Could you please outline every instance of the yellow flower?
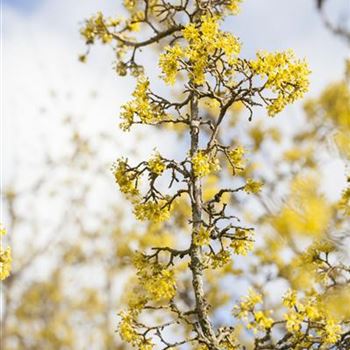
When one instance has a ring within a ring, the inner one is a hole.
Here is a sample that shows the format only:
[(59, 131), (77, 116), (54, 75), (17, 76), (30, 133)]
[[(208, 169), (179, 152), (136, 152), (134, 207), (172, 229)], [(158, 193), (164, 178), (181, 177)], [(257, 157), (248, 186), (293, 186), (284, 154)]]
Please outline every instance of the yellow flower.
[(161, 154), (156, 154), (152, 159), (148, 161), (148, 166), (150, 171), (158, 176), (162, 174), (166, 168), (166, 166), (160, 155)]
[(158, 301), (166, 299), (166, 300), (170, 300), (175, 296), (176, 292), (176, 286), (175, 275), (174, 271), (167, 268), (158, 263), (153, 263), (148, 260), (145, 256), (139, 253), (136, 253), (133, 260), (134, 264), (138, 271), (137, 273), (139, 280), (140, 285), (147, 293), (146, 295), (148, 299)]
[(284, 306), (285, 306), (291, 309), (295, 307), (297, 303), (297, 293), (295, 291), (289, 290), (285, 295), (283, 298), (283, 302)]
[(304, 310), (306, 317), (310, 320), (315, 321), (319, 319), (320, 317), (320, 312), (316, 305), (314, 305), (310, 303), (311, 304), (306, 305)]
[(226, 7), (233, 15), (237, 15), (239, 13), (240, 9), (240, 4), (244, 1), (242, 0), (229, 0), (228, 6), (227, 4)]
[(218, 41), (216, 45), (218, 49), (220, 49), (224, 52), (227, 57), (230, 64), (234, 64), (235, 62), (234, 57), (239, 54), (241, 49), (241, 45), (237, 38), (232, 35), (233, 34), (227, 33), (223, 33)]
[(203, 37), (202, 36), (202, 40), (207, 41), (208, 44), (212, 42), (215, 38), (218, 33), (219, 29), (218, 18), (214, 16), (208, 15), (202, 16), (202, 22), (200, 28), (201, 33)]
[(263, 185), (263, 183), (259, 181), (255, 181), (255, 180), (248, 178), (246, 184), (244, 188), (244, 191), (248, 193), (256, 193), (260, 192)]
[(98, 12), (97, 14), (89, 19), (85, 22), (85, 26), (81, 29), (80, 33), (85, 40), (87, 44), (93, 44), (96, 38), (100, 40), (104, 45), (112, 41), (113, 37), (109, 32), (107, 26), (112, 23), (107, 23), (101, 12)]
[(307, 92), (309, 85), (309, 81), (308, 77), (310, 73), (307, 63), (305, 61), (297, 60), (293, 51), (289, 50), (285, 52), (270, 53), (264, 52), (258, 52), (256, 60), (250, 61), (250, 65), (253, 73), (261, 76), (266, 79), (265, 83), (265, 87), (269, 89), (277, 96), (268, 104), (267, 109), (270, 116), (274, 116), (285, 108), (285, 106), (293, 102), (302, 97)]
[(135, 90), (133, 94), (134, 99), (132, 101), (125, 104), (121, 107), (121, 117), (123, 121), (120, 124), (121, 129), (125, 131), (129, 130), (132, 124), (137, 120), (137, 116), (141, 123), (148, 124), (155, 123), (161, 120), (164, 116), (164, 112), (158, 108), (160, 107), (155, 105), (148, 99), (149, 81), (147, 77), (141, 76), (138, 80)]
[(325, 343), (333, 345), (339, 340), (341, 336), (342, 330), (341, 326), (334, 320), (332, 319), (327, 319), (323, 329), (320, 333), (320, 335), (324, 337), (324, 339)]
[(153, 345), (150, 340), (146, 340), (148, 341), (144, 341), (140, 344), (139, 345), (139, 350), (151, 350), (153, 349)]
[(153, 300), (158, 301), (165, 299), (170, 300), (175, 296), (176, 292), (175, 278), (174, 271), (169, 270), (165, 269), (158, 270), (153, 270), (153, 274), (142, 280), (143, 284), (145, 288), (151, 296)]
[(274, 321), (273, 320), (273, 319), (267, 316), (266, 315), (263, 311), (258, 311), (253, 313), (257, 324), (258, 326), (264, 329), (270, 329)]
[(255, 290), (251, 289), (249, 289), (248, 294), (247, 296), (242, 298), (242, 300), (239, 305), (234, 306), (235, 313), (238, 317), (242, 319), (247, 317), (249, 312), (253, 311), (256, 304), (260, 304), (262, 302), (262, 298), (261, 294), (258, 294)]
[(166, 200), (160, 200), (156, 201), (149, 201), (145, 203), (140, 202), (135, 204), (134, 210), (134, 214), (137, 219), (142, 221), (145, 220), (149, 220), (155, 223), (164, 221), (169, 219), (170, 215), (170, 209), (168, 205)]
[(210, 231), (206, 228), (202, 226), (201, 226), (199, 230), (196, 233), (194, 237), (194, 242), (196, 245), (201, 246), (209, 244), (210, 240)]
[(202, 150), (198, 150), (192, 157), (192, 163), (194, 174), (199, 177), (202, 177), (210, 174), (219, 170), (220, 170), (220, 167), (218, 159), (217, 159), (210, 154), (206, 153)]
[(219, 253), (215, 254), (210, 254), (210, 259), (211, 267), (214, 269), (221, 268), (231, 262), (231, 256), (229, 251), (227, 250), (221, 250)]
[(284, 315), (286, 321), (286, 327), (289, 332), (297, 332), (300, 330), (303, 319), (303, 317), (297, 313), (295, 312), (291, 312)]
[(191, 79), (195, 84), (200, 85), (204, 84), (205, 80), (205, 75), (211, 65), (215, 63), (213, 58), (218, 52), (222, 52), (225, 56), (227, 61), (231, 66), (235, 64), (238, 53), (239, 54), (241, 47), (239, 40), (231, 34), (220, 30), (219, 25), (220, 17), (207, 14), (201, 17), (201, 24), (197, 27), (192, 23), (186, 25), (182, 32), (184, 38), (188, 43), (187, 47), (174, 53), (170, 51), (161, 57), (161, 65), (166, 81), (171, 83), (175, 81), (176, 73), (180, 66), (179, 59), (187, 59), (184, 69), (188, 71)]
[(119, 325), (118, 330), (119, 333), (122, 339), (127, 342), (133, 345), (138, 343), (139, 337), (133, 326), (133, 319), (130, 313), (122, 313), (121, 315), (122, 319)]
[(196, 41), (200, 39), (200, 34), (198, 29), (196, 28), (194, 23), (188, 23), (190, 24), (186, 25), (182, 32), (184, 37), (186, 41), (190, 42), (191, 41)]
[(233, 249), (235, 253), (235, 254), (242, 255), (247, 255), (249, 251), (250, 251), (254, 248), (253, 235), (254, 231), (250, 230), (248, 230), (238, 229), (235, 234), (234, 238), (231, 243), (230, 245)]
[(163, 78), (166, 83), (173, 85), (176, 81), (178, 70), (180, 66), (179, 59), (183, 57), (184, 53), (181, 47), (177, 44), (171, 47), (167, 46), (164, 53), (160, 55), (159, 65), (162, 70), (163, 74)]
[(126, 23), (129, 30), (132, 31), (136, 32), (140, 30), (141, 28), (140, 24), (144, 19), (144, 12), (140, 11), (139, 11), (131, 15), (130, 21), (129, 19), (127, 22), (128, 23)]
[(121, 312), (121, 321), (119, 324), (118, 330), (119, 334), (124, 341), (130, 344), (135, 347), (138, 347), (139, 350), (153, 350), (153, 345), (151, 341), (140, 334), (135, 330), (136, 326), (135, 321), (131, 313), (132, 312)]
[[(8, 247), (5, 249), (3, 249), (2, 244), (1, 242), (0, 247), (0, 280), (3, 280), (9, 276), (11, 271), (12, 256), (11, 255), (11, 249), (12, 248)], [(6, 230), (0, 222), (0, 236), (5, 235), (7, 234)]]
[(112, 171), (114, 175), (115, 179), (115, 180), (119, 186), (121, 191), (125, 194), (129, 194), (133, 196), (138, 195), (139, 192), (136, 186), (137, 174), (133, 171), (129, 171), (127, 162), (124, 160), (120, 159), (116, 161), (116, 162), (112, 167)]
[(202, 344), (198, 346), (194, 349), (197, 350), (208, 350), (208, 346), (204, 344)]
[(6, 278), (10, 275), (12, 259), (11, 254), (11, 249), (12, 248), (8, 247), (4, 250), (1, 246), (0, 248), (0, 280), (4, 280)]
[(239, 146), (234, 149), (227, 152), (229, 161), (233, 169), (234, 174), (238, 173), (244, 170), (244, 155), (245, 151), (243, 147), (241, 146)]

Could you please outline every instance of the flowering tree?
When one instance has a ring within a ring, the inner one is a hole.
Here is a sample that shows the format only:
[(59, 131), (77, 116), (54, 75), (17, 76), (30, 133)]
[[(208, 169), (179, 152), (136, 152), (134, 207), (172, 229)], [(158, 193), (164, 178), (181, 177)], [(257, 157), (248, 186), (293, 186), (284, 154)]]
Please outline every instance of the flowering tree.
[[(135, 254), (133, 260), (138, 274), (127, 294), (128, 309), (122, 313), (118, 331), (123, 340), (140, 349), (196, 348), (201, 349), (312, 349), (346, 349), (349, 345), (348, 314), (339, 307), (348, 300), (349, 269), (331, 255), (338, 249), (328, 232), (346, 226), (349, 204), (349, 191), (345, 190), (339, 202), (333, 204), (320, 194), (316, 179), (311, 175), (302, 178), (280, 173), (276, 163), (276, 176), (272, 181), (260, 174), (270, 194), (279, 190), (276, 185), (281, 180), (291, 181), (291, 190), (286, 203), (273, 212), (259, 195), (256, 200), (266, 210), (254, 218), (262, 233), (267, 226), (270, 231), (255, 251), (256, 258), (246, 270), (234, 269), (232, 263), (253, 249), (254, 227), (242, 224), (238, 216), (241, 192), (251, 196), (260, 192), (262, 181), (251, 178), (254, 171), (246, 159), (244, 147), (224, 132), (235, 123), (239, 116), (232, 114), (239, 108), (248, 110), (247, 120), (252, 121), (257, 107), (266, 107), (268, 114), (274, 116), (303, 95), (307, 91), (309, 71), (305, 62), (296, 59), (292, 51), (275, 53), (259, 52), (255, 59), (244, 59), (239, 56), (241, 44), (238, 38), (220, 29), (225, 16), (238, 13), (240, 1), (210, 1), (152, 2), (126, 1), (130, 17), (126, 20), (105, 17), (100, 13), (87, 21), (81, 32), (89, 46), (97, 40), (113, 45), (117, 55), (117, 71), (121, 76), (130, 72), (138, 78), (132, 101), (123, 106), (121, 128), (127, 131), (135, 124), (158, 126), (176, 124), (188, 140), (188, 150), (180, 160), (167, 159), (158, 152), (149, 160), (132, 167), (126, 158), (118, 160), (113, 169), (118, 186), (131, 202), (137, 219), (150, 222), (172, 232), (173, 240), (164, 245), (153, 245)], [(177, 101), (153, 91), (138, 58), (140, 49), (157, 43), (162, 51), (159, 60), (163, 81), (173, 86), (179, 97)], [(249, 280), (254, 288), (234, 306), (231, 316), (217, 322), (217, 311), (225, 303), (217, 280), (226, 276)], [(296, 168), (303, 166), (311, 171), (317, 168), (313, 151), (306, 147), (323, 141), (316, 124), (308, 133), (294, 135), (302, 147), (288, 150), (283, 157)], [(270, 308), (263, 288), (273, 280), (284, 279), (292, 289), (286, 292), (280, 304), (275, 299)], [(310, 102), (307, 112), (310, 117), (330, 118), (330, 107), (324, 104), (326, 92), (319, 101)], [(262, 143), (262, 130), (257, 126), (251, 128), (250, 135), (258, 150)], [(341, 118), (347, 129), (349, 92), (344, 84), (345, 117)], [(169, 188), (165, 194), (159, 178), (165, 178)], [(143, 37), (135, 38), (132, 33), (141, 29)], [(303, 242), (296, 245), (295, 234)], [(179, 211), (183, 219), (179, 227)], [(227, 179), (225, 169), (233, 178)]]
[[(306, 62), (297, 59), (292, 51), (274, 53), (258, 52), (255, 59), (245, 59), (240, 56), (241, 41), (230, 33), (220, 29), (226, 15), (238, 13), (240, 1), (125, 1), (130, 16), (126, 19), (107, 18), (100, 13), (87, 20), (82, 32), (87, 44), (92, 45), (98, 40), (115, 48), (117, 57), (116, 70), (121, 76), (130, 72), (138, 78), (133, 99), (122, 107), (121, 128), (127, 132), (136, 124), (156, 126), (172, 126), (182, 134), (188, 147), (179, 160), (166, 158), (159, 151), (149, 160), (133, 165), (123, 158), (116, 161), (113, 171), (120, 189), (132, 203), (135, 217), (159, 227), (172, 237), (161, 245), (150, 245), (134, 254), (133, 262), (138, 274), (126, 291), (128, 308), (122, 312), (119, 333), (122, 339), (138, 349), (172, 349), (176, 348), (215, 349), (347, 349), (350, 341), (349, 314), (340, 307), (349, 299), (349, 268), (340, 262), (336, 255), (338, 247), (331, 233), (347, 226), (346, 218), (349, 214), (349, 190), (345, 190), (339, 202), (332, 203), (321, 193), (315, 175), (318, 166), (313, 147), (323, 143), (324, 135), (318, 124), (293, 136), (302, 146), (288, 150), (273, 163), (274, 174), (256, 171), (243, 146), (244, 138), (237, 134), (233, 141), (228, 130), (237, 128), (239, 108), (246, 120), (253, 121), (258, 107), (265, 107), (269, 116), (274, 116), (307, 92), (309, 71)], [(346, 155), (349, 113), (349, 93), (346, 83), (341, 89), (345, 105), (340, 102), (340, 111), (325, 103), (331, 90), (307, 106), (307, 115), (322, 122), (327, 118), (346, 130), (337, 143)], [(159, 63), (163, 80), (179, 94), (176, 100), (153, 90), (138, 57), (141, 49), (156, 44), (161, 48)], [(229, 276), (233, 282), (244, 281), (254, 287), (233, 306), (232, 313), (220, 319), (220, 307), (227, 304), (218, 283)], [(292, 184), (286, 201), (273, 211), (259, 193), (264, 183), (265, 191), (273, 195), (278, 183)], [(278, 132), (264, 129), (258, 125), (247, 129), (257, 151), (261, 149), (266, 134), (279, 143)], [(269, 302), (267, 286), (279, 280), (286, 282), (291, 289), (284, 294), (282, 301)], [(261, 234), (254, 256), (243, 268), (233, 268), (254, 247), (254, 227), (257, 223)], [(249, 198), (253, 198), (258, 213), (242, 222), (244, 206), (251, 207)], [(290, 171), (284, 172), (282, 160), (288, 162)], [(132, 33), (141, 29), (143, 34), (138, 37)]]
[[(138, 78), (134, 99), (123, 107), (121, 127), (126, 131), (136, 124), (163, 126), (165, 132), (175, 132), (182, 137), (183, 153), (177, 154), (179, 160), (169, 159), (157, 152), (150, 159), (132, 167), (126, 159), (118, 160), (113, 169), (118, 184), (132, 204), (137, 218), (147, 223), (126, 229), (119, 205), (98, 214), (88, 206), (90, 194), (104, 176), (106, 166), (98, 162), (98, 153), (107, 140), (108, 147), (117, 147), (104, 135), (96, 135), (94, 141), (80, 133), (81, 120), (66, 118), (63, 123), (68, 132), (70, 154), (56, 159), (46, 153), (45, 173), (36, 177), (29, 188), (15, 181), (2, 193), (8, 232), (1, 225), (0, 234), (7, 242), (0, 246), (0, 276), (3, 292), (1, 346), (7, 349), (125, 349), (125, 344), (116, 343), (112, 330), (115, 326), (114, 308), (117, 303), (122, 309), (119, 333), (125, 341), (139, 349), (209, 349), (349, 349), (349, 298), (350, 267), (345, 263), (346, 240), (349, 231), (350, 189), (347, 184), (338, 200), (332, 201), (322, 193), (321, 176), (324, 160), (318, 155), (330, 152), (326, 144), (332, 143), (331, 156), (349, 161), (350, 118), (349, 65), (347, 61), (344, 78), (329, 85), (318, 97), (306, 102), (302, 126), (288, 136), (278, 126), (268, 127), (259, 115), (262, 104), (272, 116), (306, 90), (306, 64), (295, 59), (291, 52), (272, 54), (261, 52), (251, 61), (239, 57), (240, 41), (230, 34), (219, 30), (225, 15), (238, 12), (239, 1), (206, 3), (126, 2), (131, 17), (125, 20), (97, 15), (87, 21), (82, 33), (89, 45), (100, 39), (117, 50), (116, 70), (121, 76), (130, 72)], [(165, 81), (176, 94), (176, 101), (155, 92), (156, 82), (152, 82), (152, 92), (139, 57), (143, 47), (155, 45), (163, 51), (159, 63)], [(50, 228), (43, 210), (32, 210), (43, 199), (47, 201), (64, 200), (63, 212), (58, 212), (53, 204), (44, 209), (58, 225)], [(347, 40), (350, 36), (345, 27), (334, 25), (324, 16), (326, 27)], [(96, 272), (100, 285), (92, 278), (87, 286), (83, 277)], [(35, 272), (37, 265), (47, 272), (44, 279)], [(39, 242), (38, 233), (43, 231), (48, 242)], [(126, 287), (120, 284), (128, 275)], [(284, 201), (270, 201), (281, 197), (282, 192)], [(68, 186), (75, 191), (61, 191)], [(31, 238), (24, 243), (26, 232)], [(93, 178), (85, 182), (87, 173)], [(131, 258), (137, 273), (132, 270)]]

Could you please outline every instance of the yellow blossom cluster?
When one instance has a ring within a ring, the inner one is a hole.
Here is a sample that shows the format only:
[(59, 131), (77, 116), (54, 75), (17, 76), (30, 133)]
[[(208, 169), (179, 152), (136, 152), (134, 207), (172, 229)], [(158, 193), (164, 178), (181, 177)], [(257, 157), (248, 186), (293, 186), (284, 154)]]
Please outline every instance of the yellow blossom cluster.
[[(146, 202), (142, 201), (138, 187), (140, 174), (137, 170), (129, 168), (126, 160), (120, 159), (113, 165), (112, 169), (115, 179), (121, 190), (124, 194), (129, 195), (134, 207), (134, 214), (137, 219), (142, 221), (147, 220), (153, 221), (155, 224), (166, 220), (170, 217), (170, 211), (171, 207), (168, 203), (169, 198), (165, 197), (161, 199), (150, 199)], [(160, 156), (161, 155), (157, 155), (147, 163), (150, 173), (160, 175), (165, 169), (165, 165)]]
[(233, 239), (230, 245), (233, 250), (235, 254), (242, 255), (247, 255), (249, 251), (253, 250), (254, 244), (254, 231), (252, 230), (237, 229)]
[(134, 258), (134, 264), (138, 271), (137, 273), (139, 280), (139, 284), (143, 287), (146, 292), (146, 298), (152, 300), (158, 301), (167, 300), (171, 300), (175, 296), (176, 292), (176, 286), (175, 275), (174, 271), (170, 269), (165, 267), (159, 263), (152, 263), (146, 258), (141, 254), (137, 253)]
[(143, 11), (137, 11), (133, 13), (132, 13), (130, 17), (126, 22), (126, 28), (132, 32), (138, 32), (141, 28), (141, 24), (144, 19), (145, 19), (145, 15)]
[(293, 290), (289, 289), (285, 294), (283, 298), (283, 305), (287, 307), (288, 308), (294, 308), (295, 305), (296, 307), (297, 301), (297, 292)]
[(125, 131), (130, 130), (131, 125), (136, 121), (146, 124), (154, 123), (163, 119), (164, 115), (163, 111), (159, 107), (159, 106), (151, 102), (148, 96), (149, 86), (149, 81), (147, 77), (141, 76), (138, 80), (135, 90), (133, 94), (134, 99), (132, 101), (128, 102), (122, 106), (121, 110), (121, 117), (123, 121), (120, 123), (120, 127)]
[[(139, 31), (140, 27), (140, 24), (144, 21), (145, 17), (144, 11), (138, 11), (132, 8), (132, 1), (129, 1), (130, 4), (125, 4), (126, 9), (131, 10), (130, 18), (126, 19), (121, 17), (105, 18), (101, 12), (99, 12), (95, 15), (86, 20), (85, 23), (80, 32), (81, 35), (84, 39), (87, 45), (94, 44), (97, 39), (104, 44), (110, 43), (114, 38), (113, 30), (122, 24), (125, 26), (124, 31), (129, 30), (127, 31), (134, 32)], [(119, 42), (119, 46), (117, 54), (118, 57), (122, 56), (125, 48)], [(86, 55), (80, 56), (80, 60), (84, 62), (86, 59)]]
[(122, 159), (120, 159), (116, 161), (117, 162), (113, 165), (112, 169), (116, 182), (119, 186), (122, 193), (134, 196), (139, 194), (139, 192), (136, 186), (137, 176), (136, 172), (132, 171), (129, 171), (128, 166), (126, 161)]
[(216, 157), (209, 153), (202, 150), (199, 150), (193, 155), (191, 159), (193, 168), (195, 175), (199, 177), (203, 177), (210, 174), (220, 170), (220, 166), (219, 161)]
[(326, 318), (323, 323), (322, 326), (323, 326), (320, 332), (319, 331), (320, 336), (324, 339), (324, 343), (330, 345), (332, 345), (336, 343), (341, 337), (342, 333), (342, 329), (341, 325), (334, 320), (330, 318)]
[(288, 331), (289, 332), (299, 335), (299, 333), (298, 333), (301, 328), (303, 320), (303, 315), (299, 314), (295, 312), (289, 312), (291, 313), (287, 313), (284, 315), (286, 323), (286, 328)]
[(146, 274), (142, 279), (145, 288), (152, 298), (153, 300), (157, 301), (165, 299), (169, 300), (175, 296), (176, 292), (176, 288), (174, 275), (174, 271), (158, 267), (156, 270), (154, 267), (152, 274)]
[(156, 154), (153, 158), (148, 161), (148, 167), (151, 173), (156, 175), (158, 176), (162, 174), (165, 170), (166, 169), (166, 165), (164, 161), (162, 159), (160, 155), (161, 154)]
[(121, 20), (117, 18), (112, 20), (106, 20), (101, 12), (98, 12), (96, 15), (90, 18), (86, 21), (85, 25), (81, 30), (81, 34), (85, 40), (87, 44), (93, 44), (97, 38), (104, 44), (111, 42), (113, 36), (109, 33), (108, 28), (110, 26), (116, 26), (120, 24)]
[(134, 10), (136, 8), (138, 1), (136, 0), (123, 0), (123, 4), (126, 9), (130, 11)]
[(234, 15), (236, 15), (238, 14), (240, 10), (240, 6), (243, 1), (244, 0), (229, 0), (227, 6), (226, 4), (226, 8)]
[(249, 194), (250, 193), (257, 193), (261, 191), (263, 184), (262, 182), (254, 180), (250, 178), (248, 178), (244, 187), (244, 191)]
[(120, 314), (121, 320), (119, 324), (118, 331), (120, 335), (123, 340), (139, 350), (152, 350), (153, 346), (152, 342), (144, 337), (135, 330), (136, 326), (135, 325), (135, 321), (133, 315), (129, 312), (124, 312)]
[(232, 264), (231, 255), (229, 250), (221, 250), (220, 252), (216, 254), (210, 253), (209, 256), (210, 260), (210, 264), (213, 269), (216, 269), (221, 268), (230, 263)]
[(274, 321), (270, 316), (269, 318), (269, 312), (265, 310), (255, 310), (256, 304), (261, 304), (263, 300), (262, 295), (258, 293), (252, 289), (249, 289), (247, 297), (243, 297), (240, 303), (234, 307), (234, 314), (239, 318), (248, 322), (247, 327), (248, 329), (252, 329), (255, 334), (258, 331), (266, 331), (270, 330), (273, 325)]
[(253, 312), (256, 305), (262, 303), (262, 295), (258, 293), (254, 290), (253, 289), (249, 289), (247, 297), (243, 297), (240, 303), (234, 307), (234, 311), (235, 315), (241, 319), (245, 319), (248, 317), (249, 313)]
[(343, 81), (335, 84), (327, 88), (325, 92), (321, 96), (320, 103), (328, 118), (331, 118), (339, 127), (350, 131), (350, 88), (348, 82)]
[(260, 310), (254, 312), (254, 321), (248, 324), (248, 329), (250, 328), (254, 330), (256, 329), (261, 330), (267, 330), (271, 328), (273, 324), (274, 320), (270, 317), (268, 316), (266, 311), (262, 311)]
[[(139, 0), (123, 0), (123, 4), (125, 8), (129, 13), (131, 17), (127, 20), (130, 21), (130, 18), (134, 18), (136, 14), (142, 14), (144, 18), (144, 13), (142, 5), (143, 5), (143, 2)], [(148, 16), (153, 15), (155, 12), (157, 7), (158, 1), (159, 0), (149, 0), (147, 4), (148, 12)]]
[[(4, 280), (5, 279), (10, 275), (11, 269), (12, 258), (11, 255), (11, 249), (12, 248), (8, 247), (5, 249), (3, 249), (2, 244), (1, 242), (0, 247), (0, 280)], [(0, 224), (0, 237), (6, 234), (6, 229), (2, 226), (4, 225)]]
[[(314, 292), (307, 296), (304, 301), (298, 301), (296, 291), (288, 291), (284, 298), (284, 305), (288, 308), (288, 312), (284, 315), (286, 322), (286, 329), (293, 334), (293, 337), (297, 338), (299, 337), (307, 340), (308, 336), (303, 334), (303, 332), (307, 331), (311, 328), (314, 328), (324, 344), (333, 345), (340, 339), (342, 332), (342, 328), (339, 321), (338, 321), (330, 315), (330, 311), (329, 307), (325, 308), (319, 295)], [(307, 328), (301, 327), (305, 323), (309, 324)]]
[(167, 199), (162, 199), (157, 201), (154, 200), (150, 200), (144, 203), (142, 202), (136, 203), (134, 207), (134, 214), (137, 219), (142, 221), (147, 220), (153, 221), (155, 223), (164, 221), (169, 219), (170, 215), (170, 207), (167, 203)]
[[(139, 173), (135, 170), (128, 167), (127, 161), (119, 158), (112, 168), (115, 179), (121, 191), (127, 195), (129, 195), (134, 206), (134, 214), (137, 219), (142, 221), (147, 220), (153, 221), (155, 223), (161, 222), (169, 219), (171, 206), (168, 203), (168, 198), (149, 200), (145, 202), (142, 201), (139, 195), (139, 191), (137, 187), (139, 182)], [(148, 162), (149, 171), (154, 174), (160, 175), (165, 170), (165, 166), (159, 154), (156, 156)]]
[(257, 59), (249, 62), (253, 73), (259, 75), (266, 80), (264, 86), (276, 94), (275, 98), (271, 99), (267, 107), (268, 113), (271, 117), (280, 112), (289, 104), (302, 97), (307, 92), (309, 84), (308, 77), (310, 73), (307, 63), (305, 61), (297, 60), (293, 51), (289, 50), (284, 52), (270, 53), (261, 51), (257, 55)]
[(205, 15), (201, 17), (201, 22), (198, 27), (193, 23), (187, 24), (183, 30), (183, 36), (189, 45), (183, 48), (179, 45), (165, 48), (165, 53), (160, 56), (160, 67), (162, 70), (164, 81), (171, 84), (175, 84), (177, 73), (180, 68), (180, 59), (185, 61), (184, 68), (189, 72), (190, 78), (195, 84), (200, 85), (204, 84), (205, 80), (205, 75), (208, 68), (217, 66), (214, 59), (217, 56), (225, 55), (228, 63), (234, 65), (236, 58), (240, 51), (240, 44), (237, 38), (228, 32), (224, 32), (219, 29), (219, 24), (220, 18), (217, 16)]
[(199, 246), (203, 246), (209, 244), (210, 240), (210, 234), (211, 234), (210, 230), (206, 228), (203, 226), (201, 226), (194, 236), (193, 240), (195, 244)]
[(1, 246), (0, 248), (0, 280), (3, 280), (9, 276), (11, 271), (11, 266), (12, 260), (11, 253), (11, 249), (12, 248), (8, 247), (5, 249), (4, 250)]
[(173, 85), (176, 81), (177, 74), (180, 67), (179, 59), (180, 59), (184, 56), (183, 49), (177, 44), (172, 47), (169, 46), (165, 48), (165, 53), (160, 55), (159, 64), (160, 68), (162, 69), (164, 81), (169, 84)]
[(228, 151), (227, 152), (228, 159), (233, 169), (233, 173), (234, 175), (244, 170), (245, 163), (244, 160), (245, 149), (241, 146), (237, 147)]

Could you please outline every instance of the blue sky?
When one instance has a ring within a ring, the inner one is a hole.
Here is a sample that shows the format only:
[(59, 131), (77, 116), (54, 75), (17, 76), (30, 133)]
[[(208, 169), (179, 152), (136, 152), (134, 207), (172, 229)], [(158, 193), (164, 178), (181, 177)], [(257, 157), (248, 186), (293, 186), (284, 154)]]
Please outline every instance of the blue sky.
[(25, 12), (29, 13), (27, 12), (35, 11), (35, 9), (45, 0), (3, 0), (3, 4), (14, 8), (19, 11)]

